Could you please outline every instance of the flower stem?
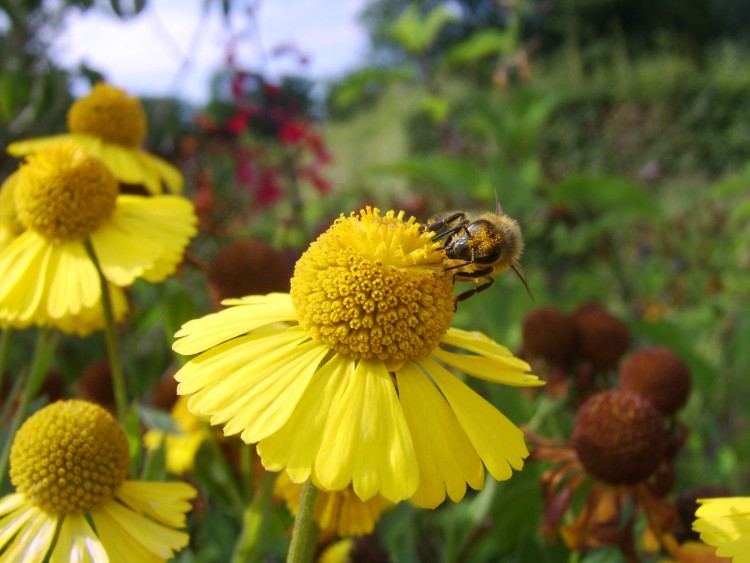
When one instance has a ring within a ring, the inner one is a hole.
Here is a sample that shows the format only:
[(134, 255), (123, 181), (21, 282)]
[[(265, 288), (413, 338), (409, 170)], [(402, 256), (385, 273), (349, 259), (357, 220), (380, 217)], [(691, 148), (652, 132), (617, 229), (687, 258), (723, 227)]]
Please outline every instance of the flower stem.
[(308, 563), (312, 561), (317, 542), (317, 538), (319, 531), (317, 526), (313, 520), (313, 516), (318, 490), (309, 478), (304, 484), (302, 489), (299, 507), (295, 520), (291, 543), (287, 559), (287, 563)]
[(121, 422), (125, 422), (127, 414), (127, 395), (125, 378), (123, 373), (115, 329), (114, 317), (111, 297), (108, 283), (103, 273), (91, 241), (87, 239), (84, 244), (88, 254), (95, 266), (98, 274), (100, 284), (102, 300), (102, 307), (105, 320), (105, 337), (110, 366), (110, 370), (113, 382), (113, 388), (118, 416)]
[(2, 331), (2, 335), (0, 338), (0, 390), (4, 381), (5, 372), (5, 368), (9, 354), (12, 330), (11, 328), (7, 328)]
[(47, 329), (40, 329), (37, 338), (34, 353), (21, 399), (13, 416), (10, 427), (6, 435), (6, 440), (0, 453), (0, 491), (5, 486), (8, 470), (8, 464), (11, 446), (16, 432), (26, 417), (29, 405), (41, 387), (51, 356), (50, 350), (54, 345), (56, 338), (47, 339), (48, 333)]

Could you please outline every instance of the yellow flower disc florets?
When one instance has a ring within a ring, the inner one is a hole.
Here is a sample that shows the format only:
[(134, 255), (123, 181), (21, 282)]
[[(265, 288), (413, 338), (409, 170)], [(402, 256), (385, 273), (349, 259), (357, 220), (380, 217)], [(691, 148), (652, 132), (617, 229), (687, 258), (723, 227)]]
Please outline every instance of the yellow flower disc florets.
[(35, 230), (47, 238), (54, 240), (82, 240), (95, 230), (110, 217), (115, 208), (119, 189), (117, 181), (102, 162), (88, 154), (84, 149), (73, 143), (64, 143), (28, 156), (26, 163), (19, 169), (14, 191), (17, 218), (24, 227)]
[(443, 267), (444, 254), (440, 244), (432, 241), (433, 234), (422, 230), (412, 217), (406, 222), (402, 211), (397, 215), (391, 210), (381, 217), (379, 209), (366, 208), (357, 215), (342, 216), (312, 244), (297, 262), (291, 284), (291, 296), (301, 326), (339, 353), (356, 358), (376, 357), (393, 367), (407, 360), (425, 357), (436, 347), (447, 330), (454, 314), (453, 278)]
[(72, 400), (53, 403), (34, 414), (19, 429), (13, 441), (10, 459), (10, 474), (13, 485), (33, 504), (50, 513), (79, 513), (93, 509), (112, 497), (115, 491), (126, 479), (129, 462), (128, 445), (124, 433), (113, 417), (103, 407), (81, 400)]
[(75, 101), (68, 112), (67, 119), (68, 129), (73, 133), (82, 133), (97, 137), (105, 141), (131, 147), (137, 147), (144, 141), (147, 131), (147, 119), (140, 101), (136, 98), (127, 96), (124, 91), (113, 86), (98, 82), (93, 88), (89, 95)]

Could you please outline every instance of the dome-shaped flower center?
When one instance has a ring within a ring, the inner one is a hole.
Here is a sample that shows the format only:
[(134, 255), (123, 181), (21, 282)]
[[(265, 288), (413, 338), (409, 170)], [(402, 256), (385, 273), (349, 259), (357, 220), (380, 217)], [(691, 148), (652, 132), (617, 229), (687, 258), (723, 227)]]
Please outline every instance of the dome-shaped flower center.
[(368, 208), (355, 215), (341, 217), (315, 241), (297, 262), (291, 284), (291, 295), (301, 326), (339, 353), (356, 358), (377, 357), (394, 369), (407, 360), (426, 356), (436, 347), (447, 330), (454, 314), (453, 277), (443, 267), (444, 254), (439, 243), (432, 242), (432, 233), (422, 232), (413, 218), (405, 222), (403, 211), (396, 215), (392, 210), (381, 218), (379, 209)]
[(65, 143), (29, 156), (18, 172), (15, 184), (15, 203), (18, 220), (26, 228), (35, 230), (47, 238), (54, 240), (82, 240), (111, 216), (114, 211), (119, 190), (117, 182), (104, 164), (73, 143)]
[(13, 485), (33, 504), (50, 513), (77, 513), (93, 509), (112, 497), (115, 491), (126, 479), (129, 462), (128, 446), (124, 433), (113, 417), (103, 407), (81, 400), (72, 400), (53, 403), (34, 414), (21, 426), (13, 441), (10, 459), (10, 474)]
[(615, 484), (635, 484), (648, 478), (657, 468), (663, 459), (667, 438), (664, 417), (648, 400), (635, 393), (618, 390), (607, 390), (591, 397), (579, 408), (574, 425), (572, 440), (580, 461), (590, 474), (605, 482)]
[(75, 101), (68, 111), (67, 119), (68, 129), (73, 133), (80, 133), (92, 135), (108, 142), (115, 143), (129, 147), (136, 147), (144, 141), (147, 131), (147, 122), (145, 113), (140, 102), (137, 98), (127, 96), (125, 92), (115, 87), (102, 83), (97, 83), (88, 95)]

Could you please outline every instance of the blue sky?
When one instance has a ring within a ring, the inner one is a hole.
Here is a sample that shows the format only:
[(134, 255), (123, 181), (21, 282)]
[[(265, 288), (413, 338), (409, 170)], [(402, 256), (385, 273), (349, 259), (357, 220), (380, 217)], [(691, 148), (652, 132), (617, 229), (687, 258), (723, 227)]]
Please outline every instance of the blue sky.
[[(267, 76), (278, 76), (291, 71), (319, 80), (332, 79), (362, 62), (367, 44), (365, 33), (355, 19), (366, 0), (269, 0), (247, 3), (257, 6), (256, 14), (257, 27), (241, 8), (242, 2), (234, 2), (238, 8), (229, 28), (225, 24), (216, 2), (212, 2), (208, 11), (204, 12), (204, 0), (151, 0), (145, 11), (126, 22), (95, 10), (72, 14), (66, 19), (64, 30), (54, 43), (54, 54), (59, 63), (71, 67), (83, 62), (103, 72), (109, 81), (135, 95), (176, 95), (195, 102), (206, 101), (211, 72), (223, 64), (227, 44), (236, 36), (238, 61), (242, 66), (263, 70)], [(270, 57), (275, 46), (290, 43), (309, 56), (309, 63), (303, 67), (292, 56)]]

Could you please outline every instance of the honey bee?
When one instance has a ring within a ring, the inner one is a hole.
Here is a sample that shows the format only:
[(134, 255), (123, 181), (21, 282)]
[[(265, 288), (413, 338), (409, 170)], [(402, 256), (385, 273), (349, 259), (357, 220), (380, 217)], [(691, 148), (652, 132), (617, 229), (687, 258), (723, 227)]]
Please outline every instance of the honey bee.
[(433, 240), (444, 240), (443, 246), (446, 256), (445, 269), (454, 271), (453, 283), (472, 283), (479, 284), (474, 288), (460, 293), (456, 298), (456, 304), (490, 288), (494, 283), (496, 275), (511, 268), (516, 273), (533, 299), (525, 274), (519, 260), (524, 247), (523, 235), (517, 222), (504, 213), (498, 202), (495, 213), (488, 212), (473, 216), (464, 211), (453, 211), (437, 215), (429, 219), (423, 229), (437, 233)]

